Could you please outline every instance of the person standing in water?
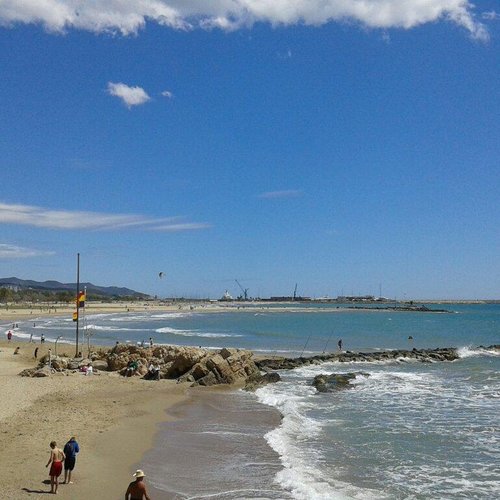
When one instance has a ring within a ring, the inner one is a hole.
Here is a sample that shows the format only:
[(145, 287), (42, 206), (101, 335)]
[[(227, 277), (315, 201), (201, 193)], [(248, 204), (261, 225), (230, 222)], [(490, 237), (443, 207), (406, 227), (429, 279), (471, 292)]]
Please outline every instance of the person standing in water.
[(342, 351), (342, 339), (339, 339), (337, 345), (338, 343), (338, 347), (339, 351)]
[(51, 484), (51, 489), (50, 493), (57, 494), (57, 492), (59, 481), (59, 477), (61, 474), (63, 466), (63, 460), (65, 460), (65, 455), (63, 451), (58, 448), (56, 441), (52, 441), (50, 444), (51, 451), (49, 460), (45, 467), (51, 465), (50, 472), (49, 472)]

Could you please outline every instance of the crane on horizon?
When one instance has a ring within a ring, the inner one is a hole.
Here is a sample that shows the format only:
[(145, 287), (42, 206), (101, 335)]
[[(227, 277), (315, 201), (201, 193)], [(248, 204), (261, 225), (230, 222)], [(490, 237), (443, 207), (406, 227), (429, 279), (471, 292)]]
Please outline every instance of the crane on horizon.
[(242, 286), (236, 278), (235, 281), (237, 283), (243, 294), (243, 295), (240, 296), (240, 299), (242, 299), (245, 301), (249, 300), (248, 299), (248, 288), (243, 288)]

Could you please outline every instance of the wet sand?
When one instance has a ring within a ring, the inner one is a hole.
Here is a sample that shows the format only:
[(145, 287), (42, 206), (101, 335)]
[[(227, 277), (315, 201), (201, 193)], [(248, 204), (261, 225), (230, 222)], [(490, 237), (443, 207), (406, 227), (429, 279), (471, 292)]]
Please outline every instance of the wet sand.
[(151, 497), (157, 500), (185, 499), (189, 498), (246, 499), (258, 498), (279, 499), (290, 498), (273, 481), (275, 475), (282, 467), (278, 454), (271, 449), (264, 438), (265, 434), (280, 425), (281, 419), (279, 412), (272, 408), (258, 403), (253, 395), (245, 392), (217, 389), (209, 391), (200, 388), (190, 392), (191, 397), (170, 410), (175, 420), (160, 425), (151, 450), (145, 454), (141, 463), (149, 471), (148, 486)]

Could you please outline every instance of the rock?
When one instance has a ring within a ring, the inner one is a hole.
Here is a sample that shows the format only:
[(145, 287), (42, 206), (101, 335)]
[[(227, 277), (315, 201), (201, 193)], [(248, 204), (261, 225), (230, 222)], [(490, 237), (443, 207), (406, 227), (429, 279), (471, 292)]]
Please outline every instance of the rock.
[(196, 381), (193, 385), (210, 386), (219, 384), (217, 376), (212, 372), (209, 372), (207, 375), (200, 379)]
[(30, 369), (26, 369), (20, 372), (19, 375), (23, 377), (33, 377), (35, 372), (38, 370), (35, 368), (28, 368)]
[(103, 359), (96, 359), (96, 360), (92, 362), (92, 367), (93, 365), (94, 370), (105, 371), (109, 370), (108, 369), (108, 364), (107, 360)]
[(315, 386), (318, 392), (333, 392), (343, 388), (350, 387), (350, 381), (354, 379), (359, 375), (367, 377), (370, 375), (362, 372), (357, 372), (353, 373), (337, 374), (322, 374), (315, 376), (312, 385)]
[(169, 352), (165, 358), (165, 361), (172, 361), (172, 363), (169, 374), (169, 378), (176, 378), (184, 374), (208, 355), (206, 350), (195, 348), (181, 348), (179, 348), (174, 356), (173, 352)]
[(51, 369), (47, 366), (44, 367), (39, 369), (34, 372), (33, 377), (46, 377), (51, 375)]
[(254, 391), (259, 388), (270, 383), (275, 383), (281, 381), (281, 376), (276, 372), (267, 372), (263, 374), (259, 374), (261, 373), (251, 375), (247, 380), (244, 390), (249, 391)]
[(68, 366), (68, 360), (69, 359), (56, 357), (51, 360), (51, 364), (54, 369), (58, 371), (65, 370)]

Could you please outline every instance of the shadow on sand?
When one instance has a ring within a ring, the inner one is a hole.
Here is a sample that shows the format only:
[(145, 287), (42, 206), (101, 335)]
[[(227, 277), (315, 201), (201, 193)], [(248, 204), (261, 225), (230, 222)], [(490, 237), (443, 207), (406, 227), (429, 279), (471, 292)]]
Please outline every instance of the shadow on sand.
[[(51, 492), (46, 490), (31, 489), (27, 488), (22, 488), (22, 491), (28, 492), (28, 493), (47, 494), (51, 494)], [(50, 485), (50, 479), (48, 479), (43, 481), (42, 480), (43, 484), (51, 486)]]

